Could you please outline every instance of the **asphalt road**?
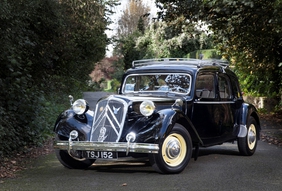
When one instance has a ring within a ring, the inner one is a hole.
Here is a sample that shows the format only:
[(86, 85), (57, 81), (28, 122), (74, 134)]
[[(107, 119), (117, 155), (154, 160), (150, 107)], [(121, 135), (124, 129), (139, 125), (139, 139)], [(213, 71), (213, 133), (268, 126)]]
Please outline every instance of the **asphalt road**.
[[(54, 153), (42, 157), (34, 161), (31, 168), (21, 172), (17, 178), (13, 179), (6, 179), (0, 183), (0, 191), (18, 191), (16, 190), (38, 191), (42, 190), (51, 191), (77, 190), (82, 191), (94, 190), (113, 191), (157, 191), (176, 190), (191, 191), (195, 190), (200, 191), (232, 191), (230, 190), (239, 191), (267, 191), (282, 191), (282, 148), (277, 147), (261, 141), (259, 141), (256, 153), (250, 157), (240, 156), (236, 144), (227, 143), (223, 145), (200, 149), (200, 155), (197, 161), (191, 160), (187, 167), (182, 173), (173, 175), (164, 175), (156, 173), (153, 168), (144, 162), (134, 161), (130, 163), (121, 159), (107, 163), (104, 161), (98, 161), (86, 170), (76, 170), (64, 168), (56, 158)], [(100, 95), (96, 97), (91, 97), (92, 101), (98, 99)]]
[(259, 141), (257, 152), (253, 156), (249, 157), (240, 156), (238, 152), (236, 144), (224, 144), (224, 145), (200, 149), (200, 155), (197, 161), (191, 160), (187, 167), (182, 173), (173, 175), (164, 175), (156, 173), (151, 167), (143, 162), (136, 161), (129, 163), (122, 161), (117, 161), (107, 164), (103, 161), (98, 162), (86, 170), (75, 170), (64, 168), (58, 161), (53, 153), (35, 160), (31, 168), (20, 173), (17, 179), (6, 179), (0, 186), (0, 191), (18, 191), (16, 190), (38, 191), (42, 190), (51, 191), (77, 190), (84, 191), (90, 190), (117, 191), (151, 191), (182, 190), (213, 191), (211, 190), (220, 191), (247, 191), (256, 191), (261, 190), (278, 191), (282, 191), (282, 149), (264, 142)]

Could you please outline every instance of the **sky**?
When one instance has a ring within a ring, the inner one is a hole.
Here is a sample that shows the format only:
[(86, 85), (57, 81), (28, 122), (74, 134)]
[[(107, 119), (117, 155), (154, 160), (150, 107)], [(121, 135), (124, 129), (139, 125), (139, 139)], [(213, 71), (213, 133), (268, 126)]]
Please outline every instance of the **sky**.
[[(120, 0), (121, 4), (122, 5), (117, 6), (113, 11), (117, 12), (111, 16), (111, 19), (114, 23), (109, 26), (109, 28), (113, 30), (110, 30), (106, 31), (106, 33), (108, 37), (112, 37), (115, 33), (116, 32), (118, 19), (119, 19), (123, 11), (126, 7), (127, 3), (128, 5), (128, 0)], [(155, 6), (155, 0), (142, 0), (144, 4), (150, 7), (151, 9), (151, 13), (152, 15), (156, 15), (157, 9)], [(113, 49), (112, 45), (109, 45), (108, 48), (109, 49), (106, 54), (107, 58), (108, 57), (112, 55), (112, 49)]]

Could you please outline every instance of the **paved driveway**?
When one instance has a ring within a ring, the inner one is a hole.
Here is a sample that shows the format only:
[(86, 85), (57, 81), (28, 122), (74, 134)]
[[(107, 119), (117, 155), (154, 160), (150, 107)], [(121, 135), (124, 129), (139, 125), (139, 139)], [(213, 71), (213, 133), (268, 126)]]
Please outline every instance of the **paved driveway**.
[(38, 191), (42, 190), (51, 191), (77, 190), (82, 191), (94, 190), (113, 191), (152, 191), (170, 191), (174, 190), (193, 191), (201, 191), (205, 190), (210, 191), (228, 191), (232, 190), (237, 191), (260, 191), (264, 190), (275, 191), (281, 191), (282, 185), (282, 149), (264, 142), (259, 141), (257, 151), (254, 156), (249, 157), (239, 156), (236, 144), (226, 144), (219, 146), (201, 149), (199, 157), (197, 161), (191, 160), (187, 167), (181, 174), (171, 175), (162, 175), (155, 172), (151, 167), (142, 162), (135, 161), (131, 164), (124, 161), (117, 161), (107, 164), (102, 161), (96, 163), (87, 170), (76, 170), (64, 168), (58, 161), (53, 153), (40, 158), (33, 163), (31, 168), (20, 173), (18, 178), (14, 179), (6, 179), (0, 186), (1, 191), (5, 190), (18, 191), (16, 190)]

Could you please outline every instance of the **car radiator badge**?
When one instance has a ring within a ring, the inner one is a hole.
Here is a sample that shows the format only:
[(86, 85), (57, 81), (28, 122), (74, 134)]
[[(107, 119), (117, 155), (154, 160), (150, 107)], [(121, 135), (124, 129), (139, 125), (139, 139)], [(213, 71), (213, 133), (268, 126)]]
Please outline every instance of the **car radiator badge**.
[(119, 110), (120, 110), (120, 106), (119, 108), (115, 108), (113, 105), (113, 111), (115, 115), (117, 115)]

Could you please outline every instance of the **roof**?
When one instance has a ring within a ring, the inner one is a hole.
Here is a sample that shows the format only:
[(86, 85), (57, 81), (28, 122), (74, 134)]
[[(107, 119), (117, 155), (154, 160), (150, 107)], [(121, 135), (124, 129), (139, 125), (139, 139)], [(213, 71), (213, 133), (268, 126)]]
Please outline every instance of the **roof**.
[(134, 68), (152, 65), (185, 65), (187, 66), (200, 68), (204, 66), (220, 66), (225, 68), (229, 66), (229, 65), (228, 61), (224, 60), (215, 59), (205, 60), (196, 59), (182, 58), (159, 58), (157, 59), (151, 59), (137, 60), (132, 62), (132, 68)]

